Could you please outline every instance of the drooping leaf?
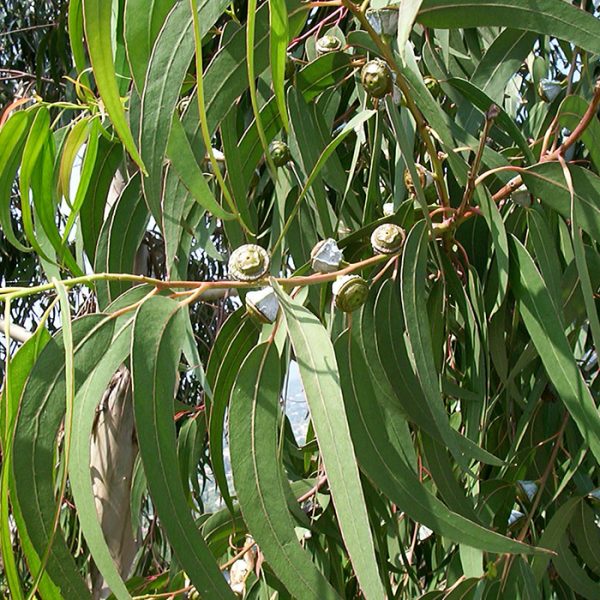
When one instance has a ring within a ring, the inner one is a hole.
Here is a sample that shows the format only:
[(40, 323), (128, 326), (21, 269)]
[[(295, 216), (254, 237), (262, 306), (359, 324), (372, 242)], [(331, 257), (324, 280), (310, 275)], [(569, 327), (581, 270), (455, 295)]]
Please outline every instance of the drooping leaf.
[(600, 25), (596, 19), (589, 14), (559, 0), (536, 0), (535, 5), (515, 0), (424, 0), (416, 20), (426, 27), (441, 28), (461, 28), (495, 26), (513, 27), (518, 24), (517, 28), (564, 39), (592, 53), (600, 54), (600, 44), (599, 40)]
[(135, 85), (140, 93), (143, 89), (146, 71), (156, 38), (169, 12), (175, 4), (175, 0), (126, 0), (124, 16), (125, 25), (124, 27), (127, 55)]
[(185, 313), (178, 303), (168, 298), (158, 296), (149, 299), (137, 310), (133, 327), (132, 348), (131, 353), (134, 408), (139, 445), (149, 490), (163, 527), (175, 554), (196, 588), (200, 593), (209, 597), (231, 599), (233, 595), (219, 570), (196, 525), (189, 510), (179, 474), (173, 413), (173, 401), (176, 374), (182, 350), (181, 342), (185, 335)]
[(211, 189), (208, 185), (200, 168), (196, 161), (185, 132), (178, 117), (174, 115), (167, 150), (167, 154), (176, 173), (197, 202), (215, 217), (225, 220), (236, 218), (233, 214), (227, 212), (218, 204)]
[(93, 557), (94, 563), (103, 576), (115, 597), (119, 599), (127, 599), (131, 597), (116, 566), (108, 546), (98, 517), (91, 479), (90, 464), (90, 443), (94, 422), (97, 416), (97, 407), (114, 373), (129, 355), (131, 344), (131, 327), (129, 322), (124, 328), (117, 332), (108, 352), (104, 354), (77, 393), (73, 417), (73, 428), (76, 433), (72, 442), (69, 464), (69, 473), (70, 483), (82, 532)]
[[(65, 400), (66, 388), (63, 338), (59, 336), (48, 342), (31, 373), (23, 392), (13, 445), (13, 466), (15, 489), (27, 535), (36, 554), (32, 561), (33, 566), (42, 558), (48, 549), (49, 540), (54, 539), (47, 557), (46, 568), (48, 575), (65, 596), (88, 598), (90, 594), (60, 531), (53, 535), (53, 528), (56, 506), (54, 494), (54, 449), (58, 430), (65, 414)], [(106, 351), (112, 337), (112, 323), (105, 320), (103, 315), (94, 315), (79, 319), (73, 323), (73, 335), (75, 370), (75, 387), (80, 386), (97, 363), (97, 355)]]
[(288, 120), (285, 99), (285, 74), (286, 66), (287, 48), (289, 41), (289, 29), (287, 9), (285, 0), (273, 0), (269, 2), (270, 18), (270, 32), (271, 38), (270, 42), (271, 70), (275, 96), (280, 115), (285, 129), (288, 130)]
[(428, 247), (429, 243), (425, 223), (422, 221), (417, 223), (409, 233), (403, 252), (401, 273), (402, 289), (402, 305), (408, 336), (416, 373), (425, 397), (427, 410), (432, 422), (444, 443), (461, 466), (467, 468), (468, 460), (474, 458), (485, 461), (492, 459), (489, 454), (464, 438), (457, 437), (450, 425), (441, 392), (439, 377), (435, 364), (427, 309), (423, 301), (426, 296), (425, 284), (427, 269)]
[(426, 525), (438, 533), (451, 539), (493, 552), (532, 553), (534, 549), (488, 530), (481, 526), (450, 510), (423, 486), (414, 470), (409, 467), (402, 455), (396, 452), (385, 435), (384, 414), (370, 406), (373, 390), (368, 376), (361, 371), (362, 364), (358, 347), (346, 332), (336, 342), (335, 347), (344, 389), (344, 399), (359, 462), (367, 475), (388, 497), (415, 520)]
[(274, 282), (274, 286), (282, 308), (286, 326), (299, 367), (300, 375), (310, 410), (312, 420), (343, 538), (362, 590), (366, 598), (381, 598), (384, 594), (375, 559), (374, 547), (358, 471), (354, 457), (354, 450), (342, 397), (340, 380), (333, 347), (325, 329), (312, 313), (293, 300)]
[[(19, 531), (20, 540), (31, 571), (38, 572), (40, 563), (25, 530), (17, 497), (10, 489), (14, 489), (14, 478), (12, 466), (12, 450), (15, 421), (22, 392), (28, 377), (37, 359), (50, 337), (46, 329), (42, 325), (6, 363), (4, 384), (0, 398), (3, 410), (0, 416), (0, 427), (3, 450), (1, 469), (0, 506), (0, 541), (3, 559), (3, 569), (11, 596), (20, 600), (24, 599), (11, 533), (9, 506)], [(58, 597), (58, 590), (45, 573), (40, 582), (40, 591), (50, 597)], [(12, 495), (12, 507), (10, 503), (10, 495)]]
[(87, 45), (96, 82), (105, 107), (111, 119), (116, 132), (134, 161), (144, 172), (145, 168), (128, 125), (119, 91), (113, 58), (112, 31), (112, 4), (101, 0), (83, 0), (84, 21)]
[(596, 459), (600, 461), (600, 418), (592, 396), (578, 366), (563, 328), (562, 320), (557, 313), (549, 292), (532, 258), (522, 244), (513, 236), (511, 259), (513, 263), (511, 274), (517, 287), (516, 293), (522, 313), (523, 320), (549, 377), (562, 401), (574, 420), (585, 442), (590, 448)]
[[(148, 176), (143, 180), (144, 192), (150, 210), (155, 219), (160, 222), (164, 157), (174, 114), (182, 84), (194, 54), (194, 40), (192, 28), (192, 16), (189, 2), (183, 1), (176, 4), (168, 16), (158, 37), (147, 68), (146, 78), (142, 93), (142, 101), (140, 121), (140, 151), (146, 165)], [(225, 0), (203, 0), (197, 9), (202, 13), (201, 34), (205, 35), (219, 17), (226, 4)]]
[[(141, 186), (139, 176), (134, 176), (126, 185), (104, 223), (99, 237), (95, 260), (95, 271), (99, 273), (130, 273), (135, 271), (136, 256), (144, 235), (149, 217), (148, 212), (141, 195)], [(131, 286), (131, 282), (121, 281), (104, 282), (100, 281), (96, 287), (99, 305), (103, 309)]]
[(288, 484), (278, 459), (279, 401), (282, 380), (280, 370), (280, 361), (275, 345), (267, 342), (255, 347), (246, 358), (240, 368), (232, 392), (229, 416), (229, 435), (233, 476), (243, 516), (253, 537), (263, 552), (270, 567), (294, 597), (310, 599), (329, 598), (339, 598), (324, 576), (311, 561), (309, 555), (301, 547), (297, 539), (292, 518), (288, 510), (285, 489)]
[[(527, 187), (533, 194), (541, 199), (542, 204), (557, 212), (566, 219), (571, 219), (571, 199), (569, 189), (564, 177), (564, 172), (557, 162), (534, 165), (522, 173), (522, 177)], [(577, 166), (571, 166), (570, 170), (574, 191), (574, 204), (579, 226), (595, 240), (600, 240), (600, 203), (598, 194), (600, 189), (600, 178), (590, 171)]]
[(233, 511), (233, 503), (228, 487), (225, 465), (223, 457), (223, 439), (225, 428), (225, 416), (236, 376), (243, 361), (251, 350), (256, 344), (258, 333), (257, 328), (253, 321), (245, 317), (245, 309), (241, 308), (230, 317), (217, 338), (207, 369), (207, 377), (213, 393), (212, 399), (209, 403), (209, 442), (212, 461), (212, 470), (224, 500), (229, 508)]
[(23, 252), (30, 252), (30, 248), (21, 243), (15, 234), (11, 218), (11, 195), (14, 178), (20, 163), (22, 153), (31, 123), (31, 113), (23, 111), (14, 114), (0, 127), (0, 225), (4, 234), (13, 246)]

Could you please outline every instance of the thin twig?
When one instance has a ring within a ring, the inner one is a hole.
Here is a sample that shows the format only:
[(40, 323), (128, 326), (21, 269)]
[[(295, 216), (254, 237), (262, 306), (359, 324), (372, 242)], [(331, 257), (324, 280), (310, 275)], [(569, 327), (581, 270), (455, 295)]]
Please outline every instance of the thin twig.
[(485, 115), (485, 120), (478, 147), (474, 160), (469, 170), (467, 182), (462, 200), (455, 217), (460, 218), (469, 206), (471, 200), (475, 190), (477, 174), (479, 171), (489, 133), (494, 121), (500, 113), (500, 108), (493, 103)]
[(402, 93), (406, 102), (407, 107), (414, 118), (421, 137), (425, 144), (432, 166), (436, 188), (440, 202), (444, 206), (450, 206), (449, 198), (444, 179), (443, 166), (436, 149), (426, 121), (416, 105), (410, 94), (410, 90), (401, 70), (397, 64), (390, 48), (376, 33), (359, 6), (355, 5), (351, 0), (341, 0), (343, 5), (356, 17), (374, 42), (390, 67), (396, 74), (396, 84)]
[[(597, 111), (600, 104), (600, 81), (597, 81), (594, 90), (594, 96), (580, 122), (571, 133), (556, 150), (541, 157), (540, 163), (550, 162), (558, 160), (559, 155), (563, 156), (568, 149), (579, 140), (581, 136), (596, 116)], [(508, 196), (523, 183), (522, 176), (517, 176), (510, 181), (491, 197), (496, 202)]]

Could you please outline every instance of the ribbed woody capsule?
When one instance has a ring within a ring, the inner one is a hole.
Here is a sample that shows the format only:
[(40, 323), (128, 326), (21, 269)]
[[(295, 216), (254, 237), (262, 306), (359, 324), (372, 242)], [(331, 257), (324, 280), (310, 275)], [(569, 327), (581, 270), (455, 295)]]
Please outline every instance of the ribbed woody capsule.
[(328, 34), (323, 36), (316, 41), (316, 51), (318, 55), (322, 55), (331, 52), (338, 51), (342, 48), (342, 43), (340, 39), (333, 35)]
[(350, 313), (358, 309), (366, 302), (369, 292), (369, 283), (359, 275), (344, 275), (336, 279), (332, 286), (333, 295), (336, 307), (343, 312)]
[(230, 257), (228, 265), (230, 275), (235, 279), (239, 281), (249, 282), (258, 280), (265, 276), (268, 272), (270, 267), (270, 259), (268, 254), (264, 248), (254, 244), (246, 244), (233, 251)]
[[(429, 187), (433, 184), (434, 179), (432, 174), (423, 166), (419, 164), (415, 165), (418, 174), (420, 183), (423, 190), (427, 189)], [(410, 195), (415, 195), (416, 191), (413, 182), (412, 177), (409, 170), (407, 168), (404, 172), (404, 183)]]
[(288, 146), (284, 141), (275, 140), (270, 144), (269, 149), (270, 154), (273, 161), (276, 167), (283, 167), (290, 161), (291, 157), (290, 151)]
[(378, 254), (394, 254), (401, 250), (406, 238), (406, 234), (403, 228), (393, 223), (387, 223), (379, 226), (372, 232), (371, 239), (371, 244), (374, 251)]
[(366, 63), (361, 70), (361, 83), (366, 92), (373, 98), (381, 98), (392, 91), (393, 85), (392, 75), (388, 66), (382, 59), (375, 59)]

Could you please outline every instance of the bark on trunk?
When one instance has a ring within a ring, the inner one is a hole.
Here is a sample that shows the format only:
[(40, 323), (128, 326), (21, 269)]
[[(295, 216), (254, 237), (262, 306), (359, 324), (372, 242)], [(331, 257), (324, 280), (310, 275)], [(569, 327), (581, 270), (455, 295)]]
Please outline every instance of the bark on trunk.
[[(138, 449), (135, 437), (130, 372), (122, 366), (113, 377), (109, 386), (105, 392), (98, 410), (98, 418), (91, 438), (91, 471), (92, 483), (98, 516), (106, 541), (119, 572), (124, 578), (128, 577), (138, 546), (138, 541), (132, 530), (130, 501), (133, 470)], [(91, 575), (93, 599), (106, 599), (111, 594), (101, 575), (92, 564)]]

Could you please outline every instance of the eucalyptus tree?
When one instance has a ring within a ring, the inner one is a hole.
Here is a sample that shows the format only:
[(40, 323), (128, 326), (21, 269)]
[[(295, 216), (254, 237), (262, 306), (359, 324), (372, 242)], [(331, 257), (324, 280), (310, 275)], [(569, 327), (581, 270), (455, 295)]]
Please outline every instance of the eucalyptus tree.
[[(600, 267), (598, 68), (600, 29), (593, 3), (444, 0), (356, 3), (350, 0), (229, 3), (223, 0), (70, 0), (68, 34), (75, 73), (58, 102), (36, 94), (10, 112), (0, 130), (0, 223), (8, 243), (39, 258), (45, 281), (0, 289), (6, 317), (21, 298), (36, 298), (59, 311), (61, 330), (51, 336), (43, 315), (30, 339), (6, 359), (2, 401), (1, 541), (5, 582), (13, 598), (157, 597), (248, 598), (597, 598), (600, 574), (598, 517), (600, 437), (598, 360)], [(131, 414), (110, 413), (119, 428), (128, 419), (135, 438), (103, 446), (89, 439), (122, 377), (131, 378)], [(296, 366), (311, 417), (306, 436), (296, 436), (287, 415), (286, 390)], [(95, 484), (94, 455), (125, 469), (117, 485), (101, 493)], [(204, 486), (216, 485), (223, 503), (216, 509), (203, 506)], [(18, 185), (18, 228), (11, 221), (11, 186)], [(92, 298), (84, 315), (72, 309), (83, 289)], [(194, 316), (216, 314), (214, 325), (199, 332)], [(203, 256), (212, 257), (205, 268), (190, 268)]]

